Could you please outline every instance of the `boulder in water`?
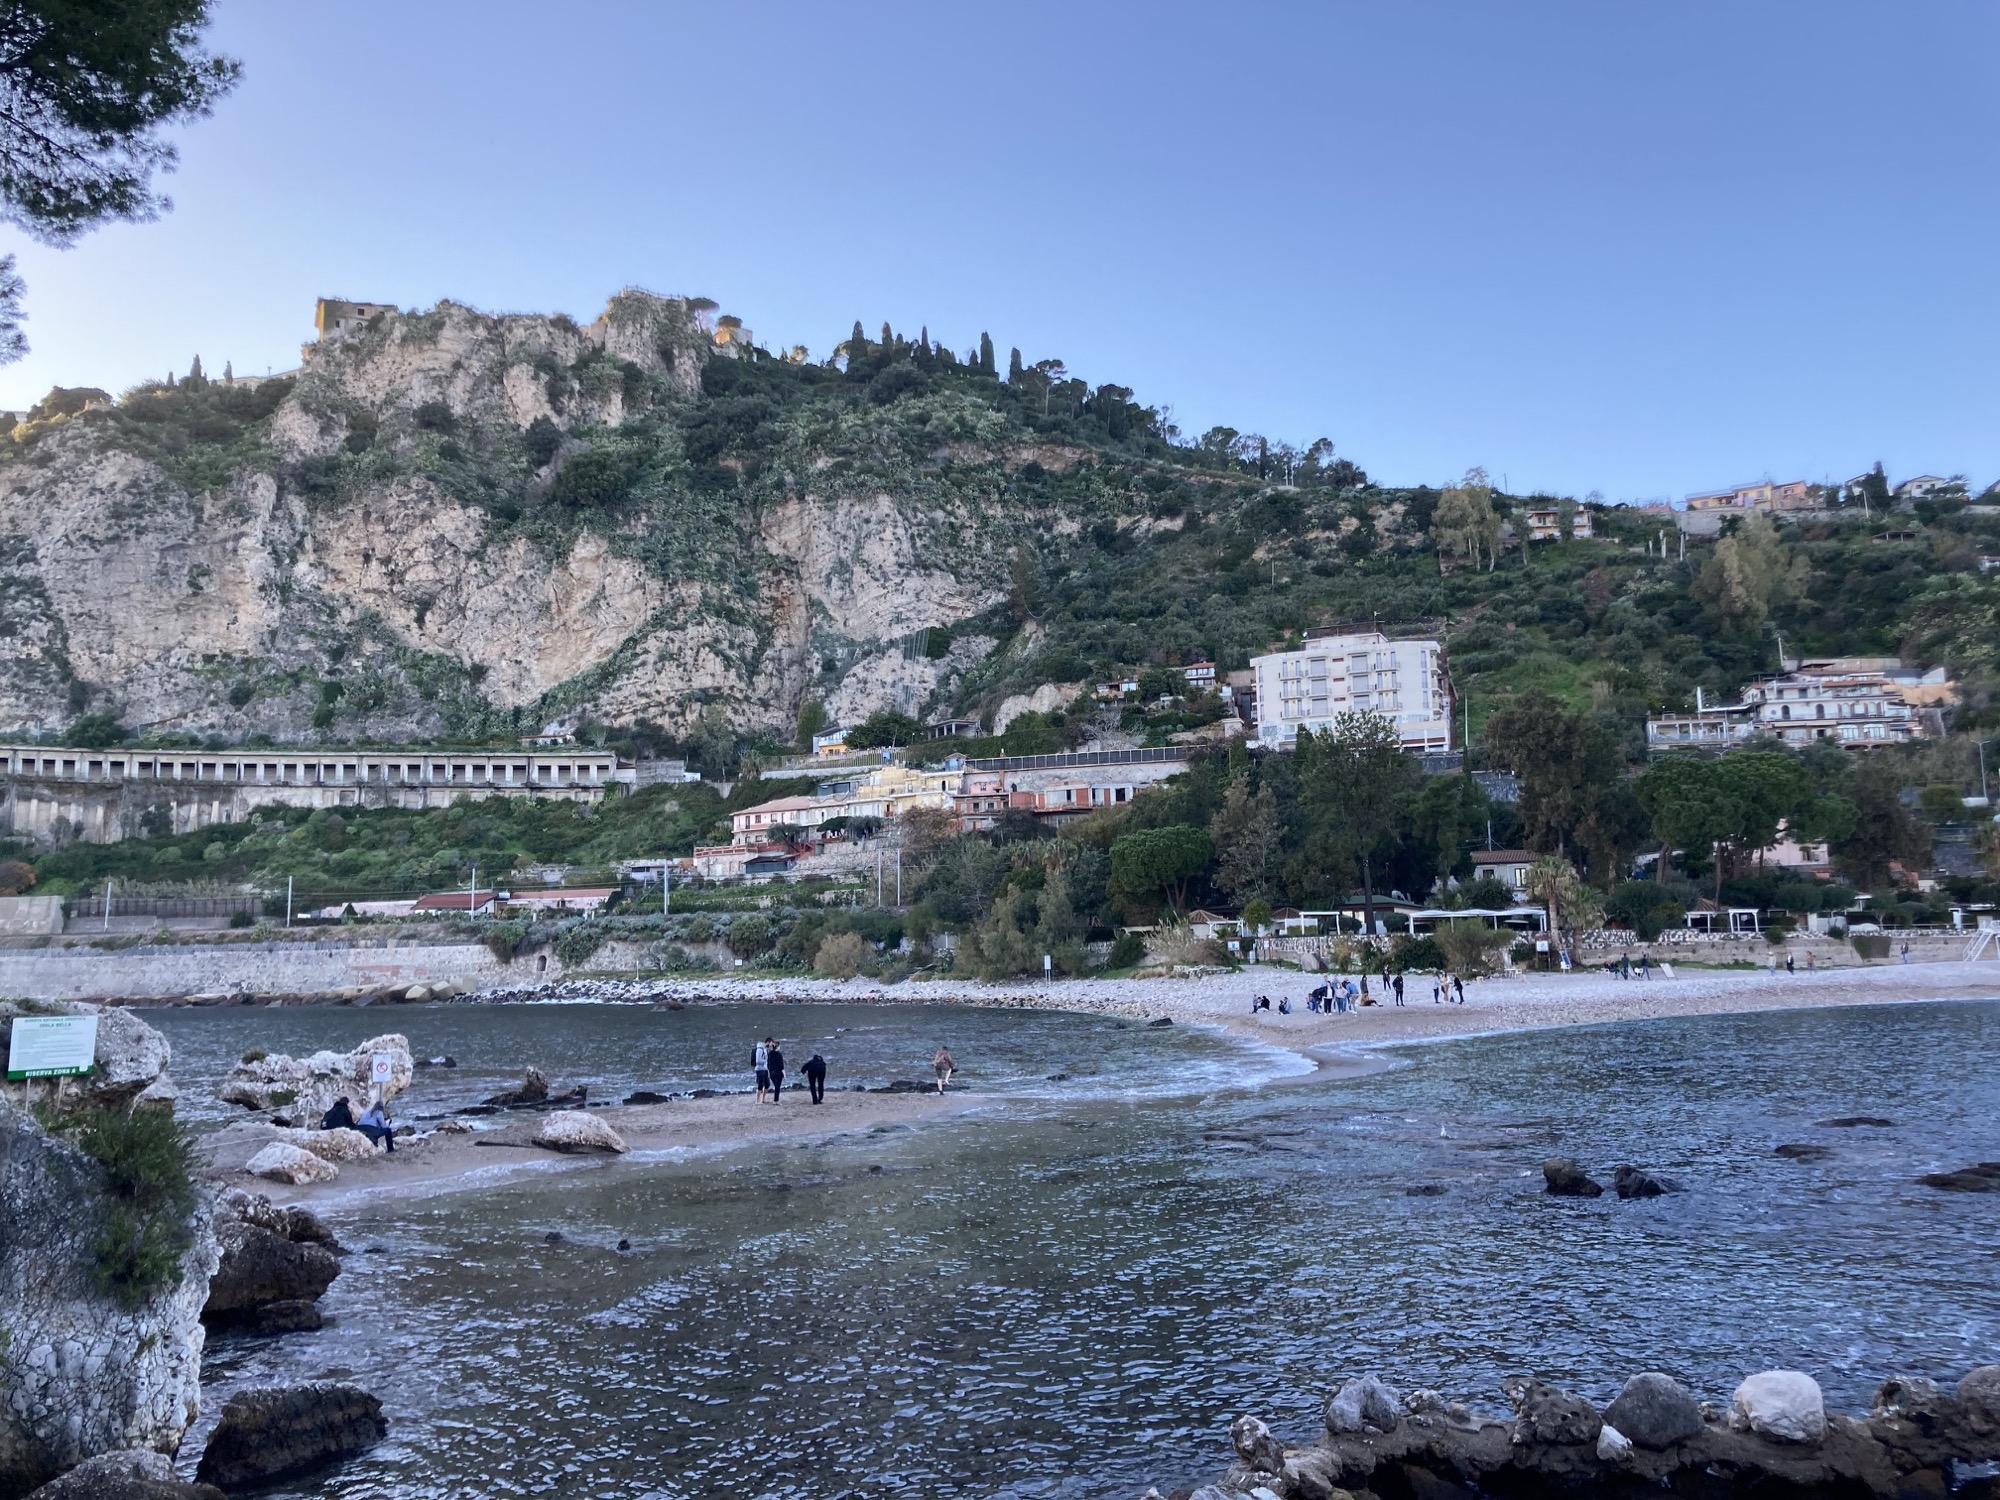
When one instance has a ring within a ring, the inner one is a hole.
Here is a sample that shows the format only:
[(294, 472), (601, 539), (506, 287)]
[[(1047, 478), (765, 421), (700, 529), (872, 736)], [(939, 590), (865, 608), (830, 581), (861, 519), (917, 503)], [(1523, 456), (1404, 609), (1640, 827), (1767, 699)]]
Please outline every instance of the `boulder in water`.
[(1752, 1375), (1739, 1385), (1732, 1398), (1731, 1425), (1777, 1441), (1815, 1445), (1825, 1438), (1827, 1425), (1822, 1394), (1817, 1382), (1809, 1375), (1799, 1371), (1773, 1370)]
[(298, 1147), (282, 1142), (272, 1142), (250, 1158), (243, 1169), (252, 1175), (297, 1186), (335, 1180), (339, 1174), (339, 1167), (332, 1162)]
[(1831, 1148), (1816, 1143), (1785, 1143), (1776, 1147), (1773, 1153), (1782, 1158), (1800, 1161), (1815, 1161), (1825, 1159), (1833, 1155)]
[(296, 1325), (306, 1320), (295, 1308), (266, 1315), (264, 1310), (277, 1304), (314, 1303), (341, 1273), (339, 1258), (321, 1244), (294, 1241), (259, 1225), (223, 1216), (215, 1225), (221, 1260), (210, 1282), (202, 1317), (210, 1323), (269, 1323)]
[(1983, 1437), (2000, 1433), (2000, 1365), (1983, 1365), (1972, 1370), (1958, 1382), (1955, 1391), (1964, 1422), (1973, 1432)]
[(1603, 1194), (1603, 1187), (1587, 1175), (1576, 1160), (1569, 1158), (1552, 1158), (1545, 1161), (1543, 1167), (1546, 1190), (1550, 1195), (1595, 1198)]
[(1672, 1183), (1654, 1176), (1632, 1165), (1618, 1166), (1614, 1175), (1614, 1191), (1621, 1200), (1629, 1200), (1656, 1197), (1676, 1189)]
[(1693, 1396), (1670, 1376), (1657, 1372), (1644, 1372), (1630, 1378), (1604, 1412), (1604, 1421), (1640, 1447), (1655, 1450), (1668, 1449), (1701, 1433), (1705, 1426), (1701, 1410)]
[(524, 1070), (523, 1081), (520, 1087), (492, 1096), (483, 1102), (490, 1107), (506, 1108), (543, 1103), (548, 1099), (550, 1090), (547, 1078), (538, 1068), (531, 1066)]
[(557, 1111), (544, 1118), (532, 1139), (534, 1145), (567, 1153), (601, 1151), (622, 1154), (630, 1149), (609, 1125), (596, 1117), (580, 1111)]
[(379, 1399), (350, 1384), (319, 1384), (298, 1387), (250, 1389), (230, 1398), (197, 1466), (197, 1479), (231, 1492), (262, 1488), (284, 1478), (306, 1474), (364, 1451), (385, 1436), (387, 1428)]

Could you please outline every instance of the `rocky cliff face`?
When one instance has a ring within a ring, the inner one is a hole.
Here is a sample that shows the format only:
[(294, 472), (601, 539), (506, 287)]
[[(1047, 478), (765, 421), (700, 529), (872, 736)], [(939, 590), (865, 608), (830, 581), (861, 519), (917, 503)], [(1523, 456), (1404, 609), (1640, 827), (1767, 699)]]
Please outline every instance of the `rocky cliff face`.
[[(990, 649), (991, 638), (969, 629), (942, 660), (909, 646), (913, 631), (968, 621), (1006, 597), (1010, 541), (1037, 523), (1000, 499), (1005, 435), (987, 414), (943, 395), (885, 421), (770, 418), (749, 398), (705, 395), (704, 370), (716, 357), (700, 305), (625, 292), (587, 329), (559, 316), (490, 316), (448, 303), (424, 314), (386, 314), (367, 329), (313, 347), (292, 381), (140, 388), (109, 409), (27, 422), (0, 446), (0, 733), (103, 712), (138, 730), (399, 739), (532, 728), (565, 712), (684, 730), (712, 703), (743, 728), (788, 729), (804, 697), (830, 694), (841, 719), (889, 706), (913, 711)], [(758, 420), (757, 457), (710, 433)], [(912, 419), (930, 451), (909, 452)]]
[[(83, 1151), (50, 1135), (26, 1107), (0, 1093), (0, 1497), (18, 1496), (94, 1455), (127, 1448), (173, 1453), (197, 1412), (199, 1367), (204, 1338), (200, 1317), (219, 1256), (203, 1196), (177, 1276), (134, 1308), (100, 1290), (91, 1276), (106, 1195), (104, 1170)], [(139, 1099), (157, 1086), (167, 1055), (164, 1039), (124, 1012), (106, 1011), (119, 1021), (100, 1028), (99, 1060), (104, 1101)]]

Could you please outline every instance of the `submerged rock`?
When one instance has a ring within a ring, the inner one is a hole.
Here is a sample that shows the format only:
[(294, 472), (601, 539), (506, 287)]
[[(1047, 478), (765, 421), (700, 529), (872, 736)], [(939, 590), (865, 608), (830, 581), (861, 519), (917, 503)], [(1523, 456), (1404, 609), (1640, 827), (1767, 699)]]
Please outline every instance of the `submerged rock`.
[(1858, 1115), (1841, 1117), (1816, 1122), (1821, 1128), (1851, 1128), (1860, 1127), (1893, 1128), (1895, 1122), (1889, 1119), (1876, 1116)]
[(1818, 1444), (1826, 1435), (1827, 1425), (1821, 1389), (1811, 1376), (1799, 1371), (1773, 1370), (1752, 1375), (1739, 1385), (1732, 1400), (1731, 1421), (1734, 1426), (1780, 1441), (1808, 1444)]
[(497, 1094), (484, 1101), (485, 1105), (496, 1108), (508, 1108), (541, 1103), (548, 1099), (550, 1090), (547, 1078), (537, 1067), (529, 1066), (524, 1070), (523, 1081), (518, 1088)]
[(1925, 1174), (1917, 1179), (1920, 1184), (1945, 1191), (1987, 1193), (2000, 1191), (2000, 1162), (1982, 1162), (1974, 1166), (1946, 1172)]
[(1620, 1200), (1628, 1200), (1655, 1197), (1677, 1190), (1673, 1184), (1629, 1164), (1618, 1166), (1614, 1176), (1614, 1189)]
[(1604, 1188), (1585, 1173), (1576, 1160), (1569, 1158), (1550, 1158), (1543, 1163), (1546, 1191), (1551, 1195), (1595, 1198), (1603, 1194)]
[(265, 1487), (280, 1479), (306, 1474), (366, 1450), (387, 1433), (379, 1399), (350, 1384), (322, 1384), (287, 1388), (259, 1388), (238, 1393), (229, 1400), (196, 1468), (197, 1479), (233, 1493)]
[(1705, 1425), (1699, 1404), (1684, 1387), (1667, 1375), (1657, 1372), (1644, 1372), (1630, 1378), (1603, 1413), (1604, 1421), (1639, 1446), (1662, 1451), (1702, 1433)]
[(1828, 1158), (1834, 1154), (1831, 1148), (1813, 1143), (1785, 1143), (1776, 1147), (1774, 1154), (1783, 1158), (1800, 1161), (1815, 1161)]

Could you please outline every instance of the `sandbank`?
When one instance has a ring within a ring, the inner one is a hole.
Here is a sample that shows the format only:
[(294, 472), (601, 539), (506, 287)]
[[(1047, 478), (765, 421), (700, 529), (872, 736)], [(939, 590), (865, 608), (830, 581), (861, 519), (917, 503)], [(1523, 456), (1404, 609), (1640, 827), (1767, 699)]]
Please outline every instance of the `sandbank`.
[(264, 1194), (275, 1202), (340, 1208), (387, 1196), (402, 1199), (482, 1185), (532, 1172), (605, 1169), (621, 1163), (663, 1160), (754, 1145), (810, 1143), (841, 1135), (902, 1127), (975, 1110), (990, 1104), (991, 1097), (965, 1091), (900, 1094), (829, 1090), (822, 1104), (813, 1106), (805, 1090), (788, 1091), (782, 1104), (760, 1104), (748, 1093), (647, 1105), (592, 1107), (589, 1112), (609, 1124), (629, 1147), (629, 1155), (559, 1153), (530, 1143), (542, 1115), (526, 1111), (479, 1120), (483, 1128), (466, 1133), (430, 1131), (398, 1140), (396, 1152), (339, 1164), (340, 1176), (333, 1182), (295, 1186), (254, 1177), (241, 1169), (254, 1153), (283, 1134), (260, 1122), (236, 1122), (202, 1140), (216, 1184)]

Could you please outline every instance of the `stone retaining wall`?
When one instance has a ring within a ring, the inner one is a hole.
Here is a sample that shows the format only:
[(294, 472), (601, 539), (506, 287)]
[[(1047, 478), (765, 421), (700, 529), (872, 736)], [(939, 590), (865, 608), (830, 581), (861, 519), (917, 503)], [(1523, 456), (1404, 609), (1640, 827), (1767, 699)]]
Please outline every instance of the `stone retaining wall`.
[(547, 951), (523, 956), (512, 964), (503, 964), (482, 944), (418, 944), (368, 947), (311, 943), (146, 946), (113, 952), (84, 949), (52, 949), (0, 952), (0, 994), (40, 999), (141, 1000), (236, 994), (321, 994), (350, 990), (383, 991), (452, 980), (483, 988), (529, 985), (561, 976), (561, 961)]

